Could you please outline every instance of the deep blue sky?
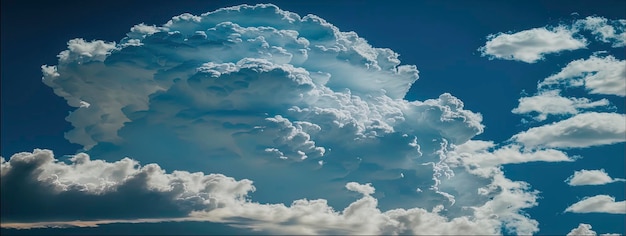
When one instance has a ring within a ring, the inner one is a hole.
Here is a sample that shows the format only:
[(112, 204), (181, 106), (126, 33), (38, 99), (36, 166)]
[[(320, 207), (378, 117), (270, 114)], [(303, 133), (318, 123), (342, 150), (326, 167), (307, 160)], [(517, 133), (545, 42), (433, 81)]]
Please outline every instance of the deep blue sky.
[[(386, 1), (270, 1), (282, 9), (304, 15), (309, 13), (317, 15), (345, 31), (355, 31), (375, 47), (387, 47), (399, 53), (402, 64), (416, 64), (421, 75), (407, 96), (409, 100), (435, 98), (446, 91), (463, 100), (467, 109), (483, 114), (486, 131), (475, 139), (502, 141), (530, 127), (519, 124), (522, 117), (510, 112), (517, 104), (523, 90), (530, 94), (536, 92), (537, 81), (555, 73), (572, 59), (587, 58), (592, 51), (608, 49), (591, 43), (588, 49), (545, 56), (545, 62), (530, 64), (514, 61), (490, 60), (481, 56), (477, 49), (485, 43), (487, 35), (500, 32), (516, 31), (562, 23), (570, 23), (576, 18), (571, 14), (577, 12), (580, 18), (593, 15), (614, 19), (626, 19), (626, 1), (460, 1)], [(147, 24), (163, 24), (173, 16), (186, 12), (198, 14), (224, 7), (241, 4), (269, 3), (266, 1), (87, 1), (46, 1), (2, 0), (1, 101), (1, 155), (6, 158), (17, 152), (41, 148), (53, 149), (58, 155), (73, 153), (81, 147), (67, 142), (62, 135), (72, 127), (63, 119), (71, 109), (63, 99), (53, 94), (52, 90), (41, 82), (40, 65), (57, 63), (56, 55), (66, 48), (66, 42), (73, 38), (97, 39), (117, 41), (125, 36), (131, 26), (143, 22)], [(596, 169), (603, 168), (616, 177), (624, 178), (624, 157), (614, 155), (625, 154), (623, 143), (602, 149), (573, 150), (569, 153), (586, 157), (574, 163), (534, 163), (504, 167), (509, 178), (526, 181), (543, 192), (539, 207), (530, 210), (529, 214), (540, 221), (540, 234), (560, 234), (568, 232), (581, 221), (591, 223), (598, 232), (624, 232), (623, 215), (591, 214), (584, 215), (560, 213), (570, 204), (587, 195), (588, 187), (571, 188), (561, 181), (580, 168)], [(619, 201), (624, 199), (623, 186), (616, 184), (599, 187), (604, 191), (610, 191)], [(624, 59), (625, 53), (623, 47), (610, 51), (617, 59)], [(559, 182), (545, 182), (542, 173), (552, 173)], [(624, 103), (615, 103), (618, 113), (624, 113)]]

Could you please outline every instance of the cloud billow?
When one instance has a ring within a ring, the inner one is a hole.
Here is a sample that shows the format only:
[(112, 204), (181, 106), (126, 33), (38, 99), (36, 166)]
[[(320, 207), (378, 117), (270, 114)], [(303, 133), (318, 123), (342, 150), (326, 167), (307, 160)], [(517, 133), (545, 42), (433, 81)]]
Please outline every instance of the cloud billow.
[[(527, 151), (515, 143), (492, 152), (493, 143), (469, 141), (484, 130), (481, 114), (466, 110), (462, 101), (448, 93), (423, 101), (408, 101), (403, 98), (418, 78), (417, 66), (401, 65), (398, 54), (389, 49), (374, 48), (353, 32), (344, 32), (314, 14), (302, 17), (272, 5), (230, 7), (200, 15), (182, 14), (161, 26), (135, 25), (121, 42), (70, 40), (66, 51), (60, 52), (57, 66), (42, 65), (43, 81), (75, 108), (66, 119), (74, 128), (65, 134), (68, 141), (82, 145), (88, 154), (79, 154), (66, 165), (54, 158), (49, 151), (17, 154), (3, 164), (3, 186), (27, 184), (33, 189), (9, 193), (17, 197), (36, 190), (33, 196), (52, 194), (49, 203), (35, 197), (27, 203), (52, 208), (49, 214), (32, 219), (34, 208), (5, 208), (18, 200), (3, 198), (3, 216), (18, 221), (75, 220), (113, 220), (146, 218), (183, 219), (229, 223), (252, 229), (291, 234), (323, 233), (328, 234), (497, 234), (503, 231), (530, 234), (538, 231), (538, 223), (522, 211), (537, 205), (537, 193), (527, 183), (506, 179), (500, 165), (533, 161), (573, 161), (564, 152), (550, 149)], [(145, 205), (159, 204), (161, 214), (138, 214), (136, 208), (110, 209), (106, 216), (95, 212), (104, 197), (114, 205), (131, 204), (134, 198), (122, 199), (124, 195), (151, 196)], [(78, 198), (95, 205), (86, 213), (63, 212), (57, 206)], [(532, 144), (534, 132), (516, 136), (518, 141)], [(77, 170), (99, 171), (97, 177), (90, 177)], [(353, 202), (355, 191), (361, 197)], [(156, 163), (140, 167), (138, 163)], [(126, 155), (135, 159), (118, 159)]]
[[(270, 5), (228, 7), (198, 16), (187, 14), (174, 17), (162, 26), (136, 25), (120, 43), (77, 39), (68, 41), (68, 49), (59, 55), (59, 65), (43, 66), (44, 82), (77, 109), (66, 118), (75, 128), (65, 134), (68, 140), (82, 145), (93, 154), (112, 161), (121, 156), (131, 156), (139, 160), (156, 160), (166, 168), (215, 172), (255, 179), (259, 185), (276, 177), (254, 171), (260, 163), (270, 163), (287, 176), (295, 173), (275, 165), (288, 165), (292, 168), (323, 169), (325, 179), (331, 179), (368, 170), (354, 168), (369, 162), (383, 170), (371, 179), (380, 179), (390, 175), (399, 175), (402, 169), (422, 168), (419, 164), (439, 160), (438, 156), (429, 154), (439, 149), (441, 140), (460, 144), (483, 131), (481, 115), (464, 109), (461, 101), (448, 93), (427, 101), (407, 101), (402, 98), (419, 76), (415, 66), (401, 65), (397, 54), (389, 49), (374, 48), (353, 32), (343, 32), (317, 16), (310, 15), (302, 17)], [(179, 156), (176, 162), (168, 161), (170, 154)], [(253, 15), (264, 20), (251, 20)], [(242, 167), (233, 170), (233, 164)], [(428, 154), (418, 159), (422, 152)]]

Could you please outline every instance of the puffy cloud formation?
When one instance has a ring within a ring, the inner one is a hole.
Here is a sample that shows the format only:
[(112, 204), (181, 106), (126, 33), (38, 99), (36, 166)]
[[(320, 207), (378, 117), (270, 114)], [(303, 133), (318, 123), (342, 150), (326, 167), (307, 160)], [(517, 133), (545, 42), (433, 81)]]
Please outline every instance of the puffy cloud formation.
[(620, 201), (616, 202), (614, 197), (606, 195), (595, 195), (597, 196), (587, 197), (576, 203), (568, 207), (564, 212), (583, 213), (601, 213), (622, 214), (626, 214), (626, 201)]
[[(571, 230), (567, 235), (568, 236), (576, 236), (585, 235), (592, 236), (596, 236), (597, 234), (596, 232), (592, 230), (592, 226), (589, 224), (580, 223), (578, 227)], [(605, 234), (600, 234), (600, 236), (618, 236), (621, 234), (607, 233)]]
[(568, 119), (533, 128), (514, 135), (511, 139), (528, 147), (578, 148), (581, 148), (602, 145), (606, 145), (618, 143), (626, 141), (626, 115), (614, 113), (605, 113), (589, 112), (576, 115)]
[(483, 56), (487, 56), (491, 59), (495, 59), (514, 60), (529, 63), (534, 63), (543, 59), (544, 55), (567, 50), (574, 50), (586, 47), (587, 43), (584, 38), (578, 38), (574, 37), (576, 30), (562, 26), (551, 28), (536, 28), (513, 33), (501, 33), (489, 35), (486, 44), (478, 49)]
[(612, 178), (606, 173), (604, 169), (598, 170), (588, 170), (582, 169), (584, 170), (577, 171), (571, 176), (566, 179), (565, 182), (572, 186), (591, 185), (602, 185), (615, 182), (620, 182), (626, 181), (625, 179), (617, 178)]
[(603, 17), (590, 16), (583, 19), (579, 20), (575, 22), (575, 26), (590, 31), (595, 35), (597, 40), (607, 43), (612, 43), (612, 47), (622, 47), (626, 46), (626, 20), (622, 19), (618, 20), (609, 20)]
[[(82, 220), (127, 219), (162, 217), (182, 217), (195, 210), (212, 209), (234, 201), (242, 201), (249, 191), (255, 191), (251, 181), (246, 179), (238, 181), (220, 174), (205, 175), (198, 172), (175, 171), (168, 174), (156, 164), (149, 164), (142, 167), (138, 162), (127, 158), (111, 163), (100, 160), (91, 160), (87, 154), (82, 153), (69, 158), (69, 164), (55, 159), (51, 151), (37, 149), (31, 153), (26, 152), (15, 154), (7, 162), (2, 157), (2, 210), (2, 220), (10, 222), (27, 222), (53, 220)], [(68, 209), (68, 205), (74, 206)]]
[(594, 101), (587, 98), (574, 98), (572, 97), (568, 98), (560, 96), (560, 90), (550, 90), (541, 92), (537, 95), (529, 97), (524, 97), (520, 98), (518, 107), (512, 110), (513, 113), (518, 114), (537, 113), (537, 115), (533, 118), (538, 121), (543, 121), (547, 119), (548, 115), (569, 115), (578, 114), (580, 110), (586, 109), (590, 109), (609, 105), (609, 101), (605, 99)]
[(571, 230), (567, 235), (568, 236), (576, 236), (583, 235), (596, 236), (597, 234), (596, 232), (592, 230), (592, 226), (589, 224), (580, 223), (578, 227)]
[[(537, 193), (527, 183), (506, 178), (499, 164), (533, 161), (571, 161), (563, 152), (549, 149), (527, 152), (516, 146), (502, 148), (493, 162), (477, 163), (475, 155), (485, 154), (486, 150), (454, 156), (455, 150), (483, 130), (481, 115), (464, 109), (462, 101), (448, 93), (423, 101), (406, 101), (403, 97), (419, 76), (415, 66), (401, 65), (397, 54), (389, 49), (374, 48), (353, 32), (343, 32), (316, 15), (300, 16), (268, 4), (246, 5), (220, 9), (200, 15), (183, 14), (160, 26), (135, 25), (121, 42), (70, 40), (66, 51), (60, 52), (58, 65), (42, 67), (44, 83), (76, 109), (66, 119), (75, 127), (65, 135), (68, 140), (82, 145), (89, 155), (103, 160), (89, 160), (81, 153), (67, 164), (51, 158), (51, 152), (20, 153), (2, 165), (16, 177), (6, 178), (6, 184), (29, 183), (33, 192), (50, 194), (53, 202), (82, 199), (116, 199), (125, 205), (149, 195), (160, 206), (152, 216), (167, 220), (191, 219), (226, 223), (257, 230), (291, 234), (497, 234), (504, 230), (509, 233), (530, 234), (538, 232), (538, 223), (522, 211), (537, 205)], [(140, 221), (147, 216), (131, 212), (135, 208), (121, 209), (107, 215), (74, 213), (52, 208), (50, 215), (31, 214), (34, 208), (7, 208), (3, 199), (3, 218), (24, 222), (37, 215), (39, 221), (86, 220), (113, 222)], [(47, 206), (43, 198), (34, 198), (29, 206)], [(97, 168), (96, 175), (88, 174), (85, 168)], [(129, 156), (136, 159), (118, 161), (119, 156)], [(136, 162), (159, 163), (138, 167)], [(99, 206), (96, 200), (80, 200)], [(163, 169), (186, 170), (166, 173)], [(363, 196), (353, 202), (355, 192)], [(146, 200), (136, 207), (154, 203)], [(12, 168), (21, 164), (31, 169)], [(128, 194), (141, 197), (121, 198)], [(7, 193), (19, 197), (21, 192)]]
[[(59, 53), (59, 66), (43, 66), (44, 82), (54, 89), (55, 93), (67, 99), (69, 104), (79, 108), (67, 118), (76, 128), (66, 135), (69, 140), (83, 145), (88, 149), (97, 143), (121, 141), (116, 133), (127, 122), (132, 122), (139, 113), (160, 109), (173, 115), (180, 111), (164, 107), (174, 102), (185, 103), (182, 99), (171, 101), (170, 97), (185, 94), (187, 106), (197, 112), (224, 110), (254, 110), (277, 113), (292, 108), (310, 108), (296, 113), (323, 113), (336, 116), (347, 116), (343, 123), (354, 121), (357, 131), (367, 132), (371, 126), (387, 127), (403, 121), (396, 119), (397, 112), (403, 108), (416, 111), (420, 104), (401, 104), (393, 99), (402, 99), (413, 82), (418, 78), (415, 66), (400, 65), (398, 54), (388, 49), (373, 48), (354, 32), (340, 32), (336, 27), (313, 15), (301, 17), (293, 13), (283, 11), (271, 5), (226, 8), (196, 16), (185, 14), (176, 17), (161, 27), (141, 25), (133, 27), (127, 37), (119, 44), (100, 41), (85, 42), (81, 39), (70, 40), (66, 51)], [(367, 104), (362, 103), (367, 96), (380, 100), (378, 106), (395, 106), (368, 109)], [(355, 107), (346, 114), (338, 114), (329, 109), (342, 105)], [(81, 100), (91, 105), (88, 109), (80, 109)], [(260, 21), (252, 20), (251, 15), (265, 19)], [(481, 131), (479, 126), (473, 127), (472, 133)], [(369, 115), (372, 119), (364, 120), (359, 116)]]
[[(25, 228), (59, 226), (95, 226), (102, 224), (125, 222), (194, 221), (208, 221), (233, 224), (256, 231), (287, 234), (479, 234), (499, 234), (501, 226), (494, 214), (501, 218), (508, 216), (500, 213), (496, 203), (490, 203), (476, 209), (474, 215), (450, 218), (440, 215), (444, 207), (439, 205), (431, 210), (425, 210), (421, 208), (395, 209), (384, 212), (377, 208), (378, 200), (371, 196), (376, 190), (371, 184), (347, 183), (344, 188), (362, 194), (361, 198), (353, 202), (342, 211), (336, 211), (323, 199), (312, 200), (302, 199), (294, 201), (289, 207), (282, 204), (262, 204), (249, 200), (248, 193), (256, 189), (249, 180), (238, 180), (218, 174), (191, 173), (184, 171), (175, 171), (167, 173), (155, 164), (141, 166), (135, 161), (127, 158), (111, 163), (99, 160), (93, 160), (86, 154), (82, 153), (69, 158), (68, 163), (55, 159), (51, 151), (37, 149), (31, 153), (26, 152), (13, 155), (8, 162), (2, 157), (2, 211), (3, 227)], [(516, 196), (510, 191), (522, 187), (519, 182), (510, 182), (500, 179), (509, 184), (497, 198)], [(518, 229), (519, 234), (527, 234), (537, 230)], [(57, 220), (50, 222), (40, 222), (49, 219)], [(15, 221), (34, 223), (10, 223)], [(75, 206), (68, 209), (67, 205)]]
[(544, 80), (538, 85), (539, 89), (543, 89), (552, 87), (556, 85), (563, 85), (567, 87), (583, 87), (588, 90), (592, 94), (601, 94), (622, 96), (626, 96), (626, 60), (619, 60), (612, 56), (601, 57), (594, 55), (587, 59), (575, 60), (569, 63), (556, 74), (552, 75)]
[(584, 36), (579, 33), (582, 31), (587, 31), (594, 35), (597, 41), (608, 43), (612, 43), (612, 47), (622, 47), (626, 46), (626, 20), (622, 19), (618, 20), (609, 20), (603, 17), (591, 16), (576, 21), (570, 26), (561, 25), (554, 27), (547, 27), (535, 28), (513, 33), (500, 33), (488, 35), (486, 44), (478, 49), (482, 54), (482, 56), (487, 56), (492, 59), (514, 60), (529, 63), (534, 63), (544, 59), (544, 55), (564, 51), (569, 51), (584, 48), (589, 44)]
[[(425, 101), (407, 101), (402, 98), (418, 77), (416, 66), (400, 65), (398, 54), (388, 49), (374, 48), (353, 32), (343, 32), (319, 17), (312, 15), (301, 17), (294, 13), (283, 11), (272, 5), (262, 5), (226, 8), (196, 16), (188, 14), (177, 16), (162, 26), (136, 25), (120, 43), (97, 41), (71, 40), (66, 51), (59, 54), (59, 65), (43, 67), (43, 82), (77, 109), (66, 118), (74, 127), (65, 137), (72, 142), (80, 144), (92, 154), (111, 161), (120, 156), (131, 156), (141, 161), (156, 161), (165, 168), (215, 172), (239, 178), (250, 178), (269, 193), (282, 190), (274, 183), (279, 181), (287, 185), (303, 185), (359, 176), (367, 182), (397, 179), (404, 170), (412, 173), (419, 168), (419, 174), (403, 174), (414, 183), (435, 171), (423, 165), (441, 159), (435, 153), (443, 140), (459, 145), (483, 131), (481, 115), (464, 109), (463, 102), (448, 93)], [(286, 194), (300, 194), (280, 200), (297, 198), (330, 190), (301, 187), (303, 191), (294, 191)], [(298, 174), (304, 172), (318, 176), (310, 179)], [(432, 190), (433, 197), (441, 197), (441, 191)], [(261, 164), (269, 171), (257, 171)], [(171, 161), (171, 156), (177, 156), (177, 161)], [(270, 195), (259, 190), (258, 195)], [(283, 178), (294, 175), (298, 178)]]

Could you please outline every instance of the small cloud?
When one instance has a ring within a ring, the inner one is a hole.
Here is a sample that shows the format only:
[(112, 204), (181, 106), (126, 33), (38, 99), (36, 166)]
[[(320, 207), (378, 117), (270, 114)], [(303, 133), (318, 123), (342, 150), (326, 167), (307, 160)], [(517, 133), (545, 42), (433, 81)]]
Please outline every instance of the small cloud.
[(607, 145), (624, 142), (626, 141), (624, 134), (626, 131), (626, 115), (615, 113), (605, 113), (589, 112), (576, 115), (573, 117), (554, 123), (532, 128), (514, 135), (511, 139), (516, 142), (520, 143), (529, 148), (543, 147), (556, 148), (582, 148), (594, 146)]
[(586, 59), (575, 60), (569, 63), (556, 74), (548, 77), (537, 85), (540, 90), (552, 87), (556, 85), (563, 85), (566, 87), (583, 87), (588, 90), (591, 94), (598, 94), (622, 96), (626, 96), (626, 60), (618, 60), (614, 57), (609, 55), (608, 56), (600, 57), (594, 55)]
[(536, 28), (513, 33), (501, 33), (489, 35), (485, 46), (478, 48), (483, 56), (487, 56), (492, 59), (514, 60), (529, 63), (534, 63), (543, 59), (544, 55), (564, 51), (568, 51), (585, 48), (588, 42), (583, 38), (574, 38), (575, 31), (562, 26), (560, 26), (552, 29), (545, 28)]
[[(597, 234), (596, 232), (592, 230), (592, 226), (590, 224), (580, 223), (578, 227), (571, 230), (567, 235), (568, 236), (596, 236)], [(622, 234), (610, 233), (603, 233), (605, 234), (600, 234), (600, 236), (619, 236)]]
[(591, 185), (602, 185), (610, 183), (618, 182), (622, 182), (626, 181), (626, 179), (612, 178), (606, 173), (604, 169), (598, 170), (586, 170), (582, 169), (584, 170), (577, 171), (571, 176), (566, 179), (565, 181), (568, 185), (572, 186)]
[(552, 90), (541, 92), (537, 95), (529, 97), (524, 97), (520, 98), (518, 107), (512, 110), (512, 113), (516, 114), (539, 113), (533, 118), (538, 121), (543, 121), (547, 119), (548, 115), (571, 115), (578, 114), (581, 110), (595, 108), (609, 105), (609, 101), (607, 99), (603, 99), (595, 101), (585, 98), (562, 97), (559, 90)]
[(597, 235), (595, 231), (591, 230), (592, 228), (593, 227), (589, 224), (580, 223), (578, 227), (571, 230), (567, 235), (568, 236), (580, 236), (584, 235), (589, 236), (595, 236)]
[(346, 189), (363, 194), (364, 195), (370, 195), (374, 193), (375, 192), (375, 188), (371, 186), (371, 183), (364, 184), (360, 184), (355, 182), (350, 182), (346, 184)]
[(589, 31), (596, 36), (596, 40), (606, 43), (612, 43), (612, 47), (622, 47), (626, 46), (626, 20), (609, 20), (603, 17), (589, 16), (584, 19), (578, 20), (575, 22), (574, 26)]
[(616, 202), (614, 197), (606, 195), (595, 195), (597, 196), (587, 197), (580, 201), (568, 207), (564, 212), (581, 213), (599, 213), (622, 214), (626, 214), (626, 201), (622, 201)]

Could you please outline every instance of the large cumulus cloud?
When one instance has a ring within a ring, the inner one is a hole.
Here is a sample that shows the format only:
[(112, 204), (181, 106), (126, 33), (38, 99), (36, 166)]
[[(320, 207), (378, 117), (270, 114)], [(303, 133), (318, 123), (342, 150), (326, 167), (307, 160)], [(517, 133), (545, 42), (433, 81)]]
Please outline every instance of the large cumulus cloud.
[[(242, 225), (249, 228), (283, 233), (388, 234), (401, 233), (496, 234), (502, 231), (523, 234), (538, 232), (538, 223), (522, 211), (537, 205), (537, 193), (527, 183), (506, 178), (500, 165), (533, 161), (572, 161), (564, 152), (550, 149), (528, 151), (515, 144), (492, 150), (493, 143), (468, 141), (483, 130), (482, 115), (465, 109), (462, 101), (448, 93), (423, 101), (407, 101), (403, 97), (419, 76), (416, 66), (401, 65), (398, 54), (389, 49), (374, 48), (353, 32), (344, 32), (317, 16), (299, 16), (270, 5), (241, 5), (199, 15), (183, 14), (160, 26), (135, 25), (121, 42), (70, 40), (66, 51), (60, 52), (57, 66), (42, 65), (43, 81), (75, 108), (66, 119), (74, 128), (65, 134), (69, 141), (82, 145), (86, 153), (103, 160), (89, 160), (86, 154), (76, 155), (67, 165), (54, 159), (49, 151), (17, 154), (3, 164), (3, 186), (27, 184), (33, 188), (10, 191), (8, 201), (17, 201), (18, 196), (51, 194), (50, 202), (33, 197), (28, 204), (52, 208), (51, 213), (32, 220), (35, 207), (7, 208), (3, 197), (3, 216), (16, 221), (136, 219), (146, 217), (130, 209), (114, 209), (107, 215), (64, 212), (57, 206), (69, 200), (84, 199), (96, 209), (103, 203), (118, 205), (149, 196), (139, 207), (159, 204), (162, 213), (149, 216), (171, 219), (189, 218)], [(139, 167), (136, 163), (159, 163)], [(118, 161), (123, 155), (135, 158)], [(354, 202), (355, 191), (361, 198)], [(168, 173), (162, 170), (185, 170)], [(123, 199), (124, 194), (137, 197)]]
[(626, 96), (626, 83), (623, 78), (626, 78), (626, 60), (619, 60), (612, 56), (597, 56), (593, 55), (586, 59), (581, 59), (575, 60), (567, 64), (560, 72), (550, 76), (538, 84), (539, 89), (543, 89), (553, 87), (559, 85), (564, 85), (568, 87), (583, 87), (592, 94), (601, 94), (622, 96)]
[[(370, 181), (393, 178), (420, 170), (406, 178), (413, 179), (434, 173), (421, 164), (438, 160), (437, 151), (442, 141), (460, 144), (483, 131), (481, 115), (464, 109), (461, 101), (448, 93), (427, 101), (407, 101), (402, 98), (418, 77), (416, 66), (400, 65), (398, 54), (388, 49), (374, 48), (353, 32), (343, 32), (317, 16), (310, 15), (303, 17), (279, 9), (271, 4), (226, 8), (196, 16), (188, 14), (177, 16), (162, 26), (136, 25), (120, 43), (98, 41), (70, 40), (66, 51), (59, 53), (59, 65), (43, 66), (44, 82), (77, 109), (66, 118), (75, 127), (65, 135), (72, 142), (80, 144), (91, 153), (111, 161), (121, 156), (131, 156), (141, 161), (156, 161), (166, 168), (216, 172), (238, 177), (255, 179), (260, 186), (270, 182), (283, 181), (285, 185), (303, 184), (300, 179), (285, 180), (282, 176), (298, 175), (300, 168), (324, 174), (313, 180), (305, 180), (310, 184), (342, 178), (366, 178)], [(254, 171), (262, 164), (268, 172)], [(420, 183), (427, 188), (433, 183)], [(178, 156), (176, 161), (170, 160), (172, 155)]]

